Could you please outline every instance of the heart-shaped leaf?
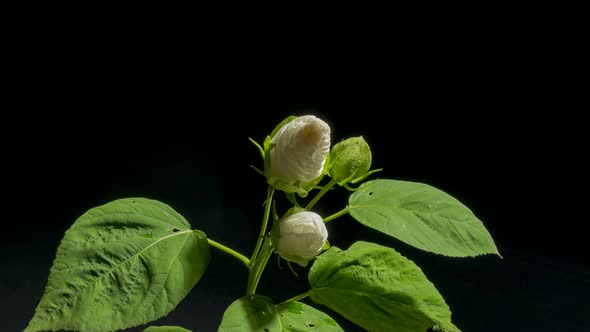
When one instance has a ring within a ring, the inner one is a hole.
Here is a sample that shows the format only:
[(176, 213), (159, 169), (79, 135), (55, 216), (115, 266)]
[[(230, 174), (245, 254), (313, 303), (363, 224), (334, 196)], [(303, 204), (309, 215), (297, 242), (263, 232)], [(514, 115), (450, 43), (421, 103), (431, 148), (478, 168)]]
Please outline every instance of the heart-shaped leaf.
[(58, 248), (45, 291), (33, 317), (25, 331), (61, 330), (104, 331), (116, 330), (147, 323), (166, 315), (182, 300), (199, 280), (207, 267), (210, 255), (207, 239), (202, 232), (191, 230), (189, 223), (169, 206), (158, 201), (142, 198), (128, 198), (114, 201), (86, 212), (67, 231)]
[(367, 242), (356, 242), (348, 250), (342, 251), (334, 246), (316, 259), (309, 273), (309, 281), (312, 287), (310, 297), (314, 302), (325, 305), (354, 323), (369, 331), (413, 332), (422, 332), (432, 329), (436, 331), (460, 331), (451, 323), (451, 313), (446, 303), (434, 286), (414, 263), (402, 256), (393, 249)]
[(339, 332), (343, 331), (337, 323), (326, 314), (310, 306), (300, 302), (294, 302), (290, 301), (275, 305), (270, 298), (260, 295), (249, 295), (241, 298), (233, 302), (226, 310), (219, 328), (218, 332), (247, 332), (251, 331), (278, 332), (291, 332), (314, 331)]
[(349, 197), (349, 211), (352, 217), (364, 225), (396, 238), (417, 248), (439, 254), (456, 257), (476, 256), (483, 254), (499, 254), (492, 238), (480, 220), (464, 205), (454, 198), (440, 190), (425, 184), (394, 180), (383, 179), (366, 182)]

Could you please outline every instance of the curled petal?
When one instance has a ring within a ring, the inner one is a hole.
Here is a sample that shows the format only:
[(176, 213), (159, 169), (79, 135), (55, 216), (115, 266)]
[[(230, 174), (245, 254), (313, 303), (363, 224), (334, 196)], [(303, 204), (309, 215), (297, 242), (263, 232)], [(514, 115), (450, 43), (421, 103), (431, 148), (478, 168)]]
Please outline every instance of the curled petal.
[(295, 119), (283, 126), (271, 140), (270, 161), (270, 175), (274, 178), (279, 178), (292, 184), (299, 183), (305, 184), (313, 181), (321, 175), (328, 155), (330, 150), (330, 127), (322, 120), (312, 115), (306, 115)]

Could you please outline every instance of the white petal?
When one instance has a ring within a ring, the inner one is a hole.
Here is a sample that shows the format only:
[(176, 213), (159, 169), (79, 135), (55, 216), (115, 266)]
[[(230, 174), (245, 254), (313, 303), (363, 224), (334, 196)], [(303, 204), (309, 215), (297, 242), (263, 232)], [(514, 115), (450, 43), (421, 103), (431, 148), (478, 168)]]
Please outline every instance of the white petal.
[(308, 183), (320, 176), (330, 149), (330, 128), (323, 120), (311, 115), (307, 115), (296, 118), (282, 127), (271, 141), (274, 146), (270, 151), (271, 159), (271, 176), (283, 178), (293, 182), (299, 181), (303, 183)]
[(294, 214), (288, 217), (279, 224), (280, 230), (280, 237), (275, 245), (275, 249), (284, 257), (299, 257), (307, 260), (315, 256), (321, 251), (324, 246), (328, 236), (327, 230), (321, 217), (316, 213), (307, 211), (303, 211)]

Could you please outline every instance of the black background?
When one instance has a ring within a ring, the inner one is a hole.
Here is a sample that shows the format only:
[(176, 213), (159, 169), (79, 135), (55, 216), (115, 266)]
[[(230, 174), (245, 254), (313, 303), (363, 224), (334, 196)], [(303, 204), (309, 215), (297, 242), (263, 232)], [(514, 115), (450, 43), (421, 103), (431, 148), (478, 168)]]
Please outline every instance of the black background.
[[(2, 138), (8, 152), (3, 163), (3, 239), (2, 312), (11, 313), (5, 322), (10, 330), (20, 330), (30, 318), (41, 295), (56, 247), (68, 226), (87, 209), (120, 197), (143, 196), (165, 201), (184, 215), (196, 229), (247, 254), (253, 247), (266, 183), (247, 165), (262, 165), (256, 150), (246, 141), (249, 136), (261, 141), (277, 122), (290, 114), (316, 113), (332, 125), (334, 142), (353, 135), (364, 135), (373, 149), (375, 167), (384, 167), (382, 177), (424, 182), (449, 192), (469, 206), (484, 222), (495, 239), (504, 259), (485, 257), (470, 259), (452, 259), (424, 253), (362, 227), (346, 216), (329, 226), (331, 244), (346, 247), (358, 238), (395, 247), (418, 263), (444, 296), (453, 310), (455, 323), (465, 331), (526, 330), (553, 331), (562, 329), (581, 332), (586, 323), (589, 266), (583, 225), (586, 221), (587, 161), (566, 158), (581, 157), (585, 152), (572, 123), (572, 133), (556, 133), (556, 127), (570, 125), (547, 119), (536, 125), (544, 112), (583, 107), (583, 101), (570, 98), (431, 97), (405, 96), (399, 97), (153, 96), (104, 95), (96, 96), (34, 96), (5, 98), (2, 107), (20, 115), (2, 123), (12, 129)], [(239, 263), (214, 250), (210, 268), (186, 300), (160, 323), (183, 325), (198, 330), (214, 330), (226, 306), (243, 293), (247, 273)], [(305, 289), (305, 279), (297, 280), (271, 262), (259, 290), (280, 301)], [(330, 214), (344, 206), (346, 192), (334, 192), (318, 205), (318, 211)], [(507, 114), (517, 108), (534, 109), (537, 116), (515, 121)], [(48, 112), (29, 112), (42, 108)], [(570, 142), (563, 135), (573, 135)]]
[[(262, 166), (258, 153), (246, 138), (260, 140), (287, 115), (317, 114), (331, 125), (333, 142), (362, 134), (372, 147), (375, 168), (384, 168), (381, 177), (428, 183), (445, 191), (468, 205), (486, 224), (504, 258), (487, 256), (467, 259), (453, 259), (425, 253), (356, 224), (349, 216), (329, 224), (330, 242), (344, 249), (356, 240), (374, 241), (395, 248), (418, 264), (443, 295), (453, 311), (453, 321), (464, 331), (584, 331), (588, 329), (590, 270), (585, 229), (588, 205), (587, 121), (581, 115), (588, 110), (588, 98), (571, 96), (584, 91), (581, 72), (574, 68), (473, 67), (312, 65), (239, 65), (197, 61), (198, 50), (180, 25), (126, 25), (92, 30), (91, 36), (57, 25), (26, 43), (19, 37), (3, 71), (4, 90), (0, 99), (2, 212), (0, 310), (5, 331), (19, 331), (25, 327), (40, 299), (57, 246), (65, 230), (87, 209), (121, 197), (142, 196), (165, 201), (212, 238), (247, 254), (252, 250), (262, 212), (265, 181), (247, 166)], [(244, 292), (247, 274), (240, 263), (214, 249), (208, 271), (186, 299), (158, 324), (179, 325), (198, 331), (214, 331), (226, 307)], [(304, 291), (307, 286), (302, 268), (299, 280), (271, 261), (258, 290), (279, 301)], [(347, 196), (345, 191), (334, 191), (316, 209), (327, 216), (343, 207)], [(333, 313), (347, 331), (357, 328)], [(69, 35), (48, 40), (66, 30)]]

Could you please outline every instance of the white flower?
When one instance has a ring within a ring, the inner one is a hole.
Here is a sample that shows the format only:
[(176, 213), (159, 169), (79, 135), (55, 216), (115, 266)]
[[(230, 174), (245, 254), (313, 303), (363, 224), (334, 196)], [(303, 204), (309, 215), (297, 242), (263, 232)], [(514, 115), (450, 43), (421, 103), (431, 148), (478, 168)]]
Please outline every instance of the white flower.
[(289, 261), (295, 262), (303, 266), (307, 265), (308, 261), (319, 254), (323, 249), (328, 237), (328, 233), (321, 216), (313, 212), (307, 211), (302, 211), (291, 214), (279, 222), (272, 230), (272, 241), (274, 249), (280, 256)]
[(322, 120), (312, 115), (298, 117), (281, 127), (271, 141), (270, 159), (270, 176), (273, 178), (279, 178), (292, 185), (297, 183), (304, 184), (310, 183), (321, 175), (328, 155), (330, 150), (330, 126)]

